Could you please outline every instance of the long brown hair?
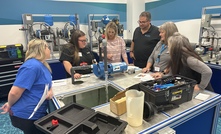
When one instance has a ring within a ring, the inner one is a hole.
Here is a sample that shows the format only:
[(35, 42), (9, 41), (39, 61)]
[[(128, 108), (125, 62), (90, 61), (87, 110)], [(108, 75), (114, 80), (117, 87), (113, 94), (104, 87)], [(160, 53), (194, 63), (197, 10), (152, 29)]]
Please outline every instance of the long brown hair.
[(80, 60), (79, 53), (80, 47), (79, 49), (78, 39), (83, 36), (85, 36), (85, 33), (84, 32), (80, 30), (77, 30), (73, 32), (71, 36), (71, 39), (70, 39), (68, 44), (64, 46), (66, 47), (70, 50), (73, 55), (70, 56), (74, 57), (73, 62), (75, 64), (77, 64), (79, 61)]
[(201, 61), (203, 61), (201, 57), (195, 52), (189, 41), (187, 37), (184, 36), (177, 32), (170, 36), (168, 40), (168, 45), (170, 53), (171, 59), (168, 67), (170, 67), (173, 75), (178, 74), (180, 70), (183, 66), (188, 66), (187, 63), (187, 58), (191, 56)]

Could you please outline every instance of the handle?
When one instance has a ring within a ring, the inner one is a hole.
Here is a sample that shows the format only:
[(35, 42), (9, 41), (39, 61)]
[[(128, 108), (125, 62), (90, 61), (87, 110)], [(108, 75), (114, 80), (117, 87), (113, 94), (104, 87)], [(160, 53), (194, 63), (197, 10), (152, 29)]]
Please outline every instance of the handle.
[(132, 99), (131, 97), (128, 97), (126, 101), (127, 101), (127, 116), (131, 117), (132, 116), (131, 111), (131, 107), (130, 107)]

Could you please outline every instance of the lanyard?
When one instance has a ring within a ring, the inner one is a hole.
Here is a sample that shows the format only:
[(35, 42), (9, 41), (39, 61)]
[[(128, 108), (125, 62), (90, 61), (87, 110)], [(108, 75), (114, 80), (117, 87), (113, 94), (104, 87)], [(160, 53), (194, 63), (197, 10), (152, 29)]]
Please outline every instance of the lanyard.
[(48, 92), (49, 86), (49, 84), (45, 84), (45, 88), (42, 96), (40, 100), (36, 106), (34, 110), (31, 115), (30, 115), (28, 119), (31, 119), (37, 111), (41, 106), (45, 100)]
[(164, 43), (161, 47), (160, 53), (158, 55), (156, 61), (158, 64), (160, 61), (160, 57), (162, 53), (167, 47)]

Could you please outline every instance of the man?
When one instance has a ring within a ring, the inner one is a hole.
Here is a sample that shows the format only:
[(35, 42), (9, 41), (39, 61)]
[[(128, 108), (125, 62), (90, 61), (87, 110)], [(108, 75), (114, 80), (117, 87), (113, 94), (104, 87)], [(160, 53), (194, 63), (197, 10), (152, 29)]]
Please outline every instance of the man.
[(142, 68), (146, 67), (147, 61), (149, 57), (157, 43), (160, 39), (158, 28), (158, 27), (151, 25), (151, 15), (149, 12), (145, 12), (145, 11), (140, 14), (138, 22), (139, 23), (139, 27), (136, 28), (133, 35), (133, 39), (131, 43), (130, 52), (130, 56), (134, 61), (134, 65), (140, 68)]

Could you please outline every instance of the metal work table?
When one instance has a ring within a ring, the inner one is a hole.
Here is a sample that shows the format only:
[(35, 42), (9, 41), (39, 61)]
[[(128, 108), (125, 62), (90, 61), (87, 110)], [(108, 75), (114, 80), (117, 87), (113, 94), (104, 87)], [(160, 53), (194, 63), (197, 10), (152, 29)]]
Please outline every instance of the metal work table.
[[(127, 126), (125, 130), (125, 134), (146, 133), (148, 134), (157, 132), (159, 130), (167, 126), (168, 126), (176, 130), (176, 127), (182, 126), (182, 123), (188, 122), (190, 120), (202, 114), (209, 109), (213, 108), (211, 107), (216, 107), (214, 115), (211, 115), (211, 118), (213, 118), (213, 122), (209, 122), (212, 123), (205, 128), (208, 128), (208, 126), (213, 128), (214, 129), (204, 131), (204, 130), (199, 132), (204, 132), (206, 134), (205, 132), (208, 132), (215, 133), (217, 121), (218, 120), (220, 103), (220, 95), (215, 94), (210, 92), (204, 91), (203, 93), (209, 94), (211, 96), (207, 100), (203, 102), (199, 100), (195, 99), (192, 100), (184, 103), (178, 106), (180, 107), (166, 112), (158, 113), (157, 114), (153, 116), (153, 119), (147, 122), (143, 120), (143, 122), (142, 126), (138, 127), (132, 127), (128, 125)], [(120, 116), (118, 116), (114, 114), (110, 111), (110, 107), (108, 103), (105, 105), (96, 107), (95, 110), (106, 113), (107, 114), (116, 117), (118, 117), (123, 120), (126, 121), (126, 113)], [(187, 128), (181, 131), (177, 132), (178, 134), (183, 133), (195, 134), (200, 131), (195, 132), (188, 127)], [(203, 127), (201, 128), (197, 127), (199, 125), (195, 124), (188, 124), (188, 126), (195, 125), (198, 130), (199, 129), (203, 129)], [(204, 123), (204, 122), (198, 122), (199, 124)], [(208, 121), (209, 120), (204, 119), (205, 122)]]
[[(220, 108), (221, 99), (221, 95), (217, 94), (207, 91), (200, 91), (211, 96), (205, 101), (198, 100), (193, 98), (192, 100), (181, 104), (178, 108), (174, 109), (168, 111), (155, 114), (152, 120), (148, 121), (149, 122), (143, 121), (142, 126), (138, 127), (132, 127), (128, 125), (127, 126), (124, 132), (125, 134), (144, 133), (155, 133), (164, 127), (168, 126), (174, 129), (179, 134), (191, 133), (196, 134), (196, 133), (215, 134), (216, 126), (218, 119)], [(67, 96), (71, 94), (79, 94), (83, 92), (87, 92), (95, 89), (106, 84), (105, 81), (102, 81), (92, 74), (91, 76), (86, 78), (81, 79), (85, 82), (79, 85), (75, 85), (71, 84), (71, 79), (62, 79), (54, 82), (53, 88), (55, 96), (53, 99), (55, 107), (59, 108), (59, 102), (54, 98), (61, 96)], [(126, 73), (112, 74), (113, 77), (109, 79), (108, 83), (114, 86), (120, 88), (118, 89), (123, 90), (131, 86), (140, 82), (140, 80), (133, 77), (141, 72), (136, 70), (136, 73), (131, 75)], [(98, 106), (93, 107), (96, 111), (100, 111), (112, 116), (117, 117), (117, 115), (113, 114), (110, 110), (109, 102)], [(126, 113), (118, 117), (121, 119), (126, 121)], [(197, 93), (193, 93), (193, 97), (195, 97)], [(55, 85), (60, 82), (63, 84)]]

